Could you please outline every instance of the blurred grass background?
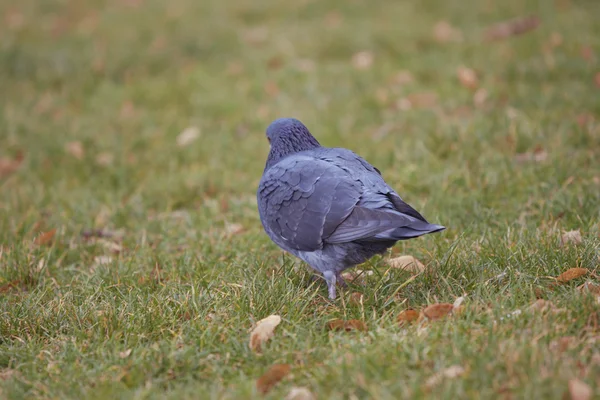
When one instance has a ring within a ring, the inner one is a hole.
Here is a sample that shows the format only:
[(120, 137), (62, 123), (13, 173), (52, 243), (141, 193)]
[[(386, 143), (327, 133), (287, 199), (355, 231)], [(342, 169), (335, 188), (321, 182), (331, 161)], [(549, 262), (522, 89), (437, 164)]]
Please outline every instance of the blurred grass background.
[[(558, 317), (529, 317), (497, 327), (499, 316), (532, 302), (545, 279), (576, 265), (597, 272), (600, 220), (600, 2), (579, 0), (535, 1), (299, 1), (292, 4), (270, 0), (191, 1), (117, 0), (0, 2), (0, 166), (0, 336), (0, 396), (11, 398), (142, 398), (157, 397), (244, 398), (257, 396), (253, 381), (274, 361), (294, 364), (293, 375), (270, 394), (281, 399), (293, 384), (307, 386), (320, 398), (416, 398), (429, 395), (422, 383), (439, 369), (454, 363), (467, 366), (467, 377), (440, 385), (436, 398), (507, 396), (561, 398), (574, 375), (588, 383), (598, 395), (600, 359), (589, 318), (599, 318), (598, 304), (569, 287), (544, 294), (569, 312)], [(378, 272), (357, 290), (365, 295), (364, 305), (327, 305), (324, 286), (308, 284), (308, 273), (272, 245), (261, 228), (254, 198), (269, 147), (263, 132), (272, 119), (288, 116), (301, 119), (323, 145), (353, 149), (381, 170), (389, 184), (431, 221), (449, 227), (443, 234), (399, 244), (393, 252), (413, 254), (434, 268), (396, 292), (408, 275), (388, 270), (380, 257), (364, 266)], [(452, 299), (466, 293), (474, 304), (493, 304), (494, 317), (475, 312), (458, 321), (404, 334), (393, 321), (398, 310)], [(285, 319), (269, 352), (258, 358), (247, 349), (247, 334), (254, 321), (276, 312)], [(496, 23), (531, 16), (540, 21), (531, 31), (492, 42), (485, 34)], [(372, 333), (362, 336), (330, 335), (322, 329), (327, 321), (338, 316), (365, 319)], [(558, 356), (548, 351), (548, 344), (566, 335), (578, 338), (572, 352)], [(561, 233), (580, 229), (584, 243), (571, 249), (559, 246)], [(503, 272), (507, 279), (497, 286), (484, 284)], [(46, 242), (39, 237), (55, 228), (57, 233)], [(98, 232), (113, 235), (102, 242)]]

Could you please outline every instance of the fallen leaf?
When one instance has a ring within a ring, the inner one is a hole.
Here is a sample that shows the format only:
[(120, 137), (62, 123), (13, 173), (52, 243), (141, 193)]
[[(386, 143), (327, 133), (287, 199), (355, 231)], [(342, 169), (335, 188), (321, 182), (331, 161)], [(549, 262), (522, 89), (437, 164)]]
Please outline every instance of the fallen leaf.
[(578, 245), (582, 243), (583, 241), (581, 234), (579, 230), (572, 230), (564, 233), (561, 237), (561, 245), (564, 246), (568, 244)]
[(347, 271), (341, 274), (341, 277), (346, 281), (354, 284), (363, 285), (365, 284), (366, 277), (373, 275), (373, 271), (369, 270), (354, 269), (354, 270)]
[(52, 240), (55, 235), (56, 231), (56, 228), (49, 231), (45, 232), (41, 234), (35, 239), (34, 243), (37, 245), (45, 245), (51, 243)]
[(275, 328), (279, 325), (281, 321), (281, 317), (278, 315), (271, 315), (259, 321), (251, 332), (249, 345), (250, 349), (256, 352), (260, 352), (263, 344), (267, 342), (274, 334)]
[(600, 285), (588, 281), (578, 287), (577, 288), (578, 291), (584, 293), (584, 292), (588, 292), (594, 295), (600, 296)]
[(457, 75), (458, 79), (463, 86), (469, 89), (476, 89), (478, 86), (478, 78), (476, 73), (473, 69), (463, 66), (458, 68)]
[(443, 318), (447, 315), (451, 313), (453, 309), (453, 304), (447, 303), (437, 303), (439, 304), (434, 304), (427, 307), (423, 310), (423, 314), (430, 320), (437, 320)]
[(435, 40), (441, 43), (456, 42), (461, 42), (463, 37), (461, 31), (454, 27), (447, 21), (439, 21), (434, 25), (433, 30), (433, 36)]
[(401, 70), (403, 71), (399, 71), (393, 76), (392, 80), (394, 84), (399, 85), (405, 85), (410, 83), (414, 81), (414, 78), (411, 72), (407, 70)]
[(425, 270), (425, 266), (418, 260), (414, 257), (409, 255), (404, 255), (399, 257), (389, 259), (388, 262), (391, 267), (397, 269), (401, 269), (405, 271), (410, 272), (415, 274), (423, 272)]
[(368, 51), (360, 51), (362, 52), (355, 53), (352, 58), (352, 63), (355, 68), (359, 70), (364, 70), (368, 69), (373, 65), (374, 57), (372, 53)]
[(420, 315), (421, 314), (417, 311), (413, 309), (408, 309), (400, 312), (397, 317), (397, 321), (400, 325), (401, 326), (411, 323), (418, 320)]
[(288, 375), (291, 369), (290, 365), (286, 364), (275, 364), (269, 368), (266, 373), (259, 378), (256, 383), (257, 390), (262, 394), (266, 394), (268, 392), (280, 381), (287, 375)]
[(520, 163), (532, 161), (535, 162), (542, 162), (546, 160), (548, 156), (548, 154), (541, 146), (537, 146), (532, 152), (519, 153), (515, 156), (515, 160)]
[(355, 305), (359, 305), (363, 304), (363, 298), (364, 298), (363, 294), (362, 294), (358, 292), (352, 292), (350, 296), (350, 302)]
[(176, 138), (176, 142), (179, 147), (184, 147), (190, 144), (200, 137), (200, 131), (198, 127), (194, 126), (190, 126), (182, 131)]
[(445, 379), (453, 379), (461, 376), (465, 374), (465, 369), (461, 366), (457, 365), (453, 365), (443, 370), (438, 372), (427, 379), (425, 385), (428, 390), (438, 385)]
[(433, 108), (437, 103), (437, 94), (433, 92), (422, 92), (418, 93), (414, 93), (410, 94), (404, 98), (398, 100), (396, 104), (397, 108), (401, 110), (408, 110), (412, 108)]
[(367, 331), (368, 329), (365, 323), (361, 321), (357, 320), (338, 320), (340, 319), (328, 322), (327, 326), (329, 330), (336, 331), (344, 331), (349, 332), (354, 330), (361, 331)]
[(528, 16), (526, 17), (522, 17), (499, 23), (491, 26), (486, 30), (484, 35), (486, 40), (491, 41), (505, 39), (511, 36), (523, 34), (532, 30), (533, 30), (539, 26), (540, 22), (539, 18), (536, 16)]
[(574, 378), (569, 380), (568, 385), (569, 394), (571, 400), (587, 400), (591, 399), (593, 394), (592, 390), (589, 385), (582, 381), (576, 378)]
[(15, 172), (21, 165), (24, 159), (24, 153), (21, 151), (19, 151), (14, 158), (0, 158), (0, 177), (5, 177)]
[(84, 147), (83, 149), (83, 144), (79, 141), (74, 141), (72, 142), (66, 143), (65, 147), (65, 151), (66, 151), (74, 157), (79, 160), (82, 160), (85, 154)]
[(530, 307), (529, 305), (529, 310), (543, 313), (548, 312), (557, 313), (565, 311), (563, 310), (565, 309), (560, 309), (555, 306), (551, 301), (542, 299), (537, 299)]
[(236, 235), (241, 233), (245, 231), (244, 226), (238, 223), (226, 223), (225, 225), (225, 229), (224, 229), (227, 236), (231, 236)]
[(488, 93), (486, 89), (484, 88), (480, 88), (474, 93), (473, 98), (474, 105), (477, 107), (482, 107), (487, 99), (488, 97)]
[(286, 395), (285, 400), (316, 400), (316, 398), (309, 389), (302, 387), (292, 387), (289, 393)]
[(556, 278), (558, 282), (565, 283), (583, 276), (587, 275), (589, 271), (587, 269), (583, 268), (571, 268), (566, 271), (562, 273)]
[(119, 357), (122, 359), (129, 357), (132, 351), (132, 349), (127, 349), (127, 350), (120, 352), (119, 353)]
[(114, 157), (111, 153), (105, 152), (101, 152), (103, 153), (99, 153), (96, 157), (96, 163), (101, 166), (106, 167), (110, 166), (113, 162), (114, 161)]
[(19, 280), (14, 280), (7, 283), (0, 285), (0, 294), (6, 293), (14, 289), (17, 289), (23, 286), (22, 282)]

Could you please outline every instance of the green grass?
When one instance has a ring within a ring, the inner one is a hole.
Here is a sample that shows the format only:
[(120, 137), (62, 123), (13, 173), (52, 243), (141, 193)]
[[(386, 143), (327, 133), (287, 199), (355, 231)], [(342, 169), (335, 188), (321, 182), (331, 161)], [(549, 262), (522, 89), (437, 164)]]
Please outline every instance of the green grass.
[[(600, 3), (592, 1), (310, 1), (87, 0), (83, 1), (26, 0), (0, 3), (0, 159), (13, 159), (22, 151), (23, 161), (17, 170), (0, 178), (0, 398), (256, 398), (255, 381), (274, 363), (290, 363), (293, 372), (266, 396), (283, 399), (292, 386), (306, 386), (320, 399), (363, 398), (563, 398), (573, 377), (585, 382), (600, 397), (600, 303), (575, 289), (586, 280), (598, 283), (600, 246), (600, 89), (597, 75), (600, 71)], [(272, 119), (286, 115), (301, 119), (324, 145), (352, 148), (380, 169), (389, 184), (432, 222), (449, 227), (443, 233), (397, 244), (392, 253), (414, 255), (430, 267), (418, 277), (386, 267), (386, 256), (373, 259), (360, 268), (374, 270), (364, 286), (355, 284), (330, 304), (324, 283), (311, 283), (307, 268), (279, 250), (262, 231), (254, 197), (269, 147), (263, 132)], [(400, 311), (453, 300), (466, 294), (466, 311), (461, 315), (428, 324), (399, 327), (395, 320)], [(535, 31), (496, 42), (483, 42), (483, 31), (493, 23), (530, 14), (539, 16), (541, 24)], [(276, 313), (284, 319), (261, 356), (248, 349), (249, 332), (257, 320)], [(456, 72), (461, 65), (475, 70), (488, 99), (475, 106), (473, 91), (460, 84)], [(327, 332), (326, 323), (337, 318), (364, 320), (368, 333)], [(439, 42), (433, 36), (433, 26), (444, 19), (462, 32), (462, 41)], [(453, 364), (464, 367), (466, 373), (427, 390), (427, 379)], [(588, 268), (591, 275), (556, 287), (550, 278), (572, 267)], [(407, 97), (434, 92), (438, 100), (421, 108), (402, 109)], [(191, 125), (202, 131), (199, 138), (184, 148), (177, 145), (176, 137)], [(537, 295), (553, 302), (562, 312), (528, 312)], [(373, 64), (365, 69), (354, 68), (351, 57), (359, 51), (372, 52)], [(579, 229), (583, 243), (561, 247), (561, 233)], [(517, 154), (535, 151), (548, 155), (541, 161), (519, 161)], [(103, 242), (81, 234), (92, 229), (116, 234)], [(52, 229), (58, 230), (50, 244), (35, 245), (37, 236)], [(64, 148), (79, 141), (84, 152), (80, 160)], [(393, 82), (399, 71), (409, 71), (413, 79), (403, 85)], [(349, 301), (351, 291), (365, 295), (361, 306)], [(564, 352), (556, 349), (562, 337), (573, 337)], [(229, 224), (241, 224), (244, 232), (231, 234)]]

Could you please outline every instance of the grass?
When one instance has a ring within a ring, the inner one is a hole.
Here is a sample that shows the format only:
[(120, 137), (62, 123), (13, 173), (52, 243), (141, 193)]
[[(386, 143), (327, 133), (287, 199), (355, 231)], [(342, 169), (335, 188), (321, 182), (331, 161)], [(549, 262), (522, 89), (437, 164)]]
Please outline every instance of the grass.
[[(293, 371), (265, 397), (282, 399), (292, 386), (307, 386), (319, 399), (364, 398), (563, 398), (572, 379), (580, 379), (600, 397), (599, 302), (575, 289), (586, 280), (599, 284), (600, 208), (600, 60), (600, 5), (591, 1), (339, 1), (317, 2), (152, 0), (25, 1), (0, 3), (0, 105), (0, 158), (5, 159), (0, 189), (0, 398), (257, 398), (256, 380), (274, 363), (289, 363)], [(444, 233), (397, 244), (392, 254), (412, 254), (430, 267), (414, 279), (406, 272), (388, 269), (385, 257), (375, 258), (360, 268), (374, 270), (364, 286), (355, 284), (334, 303), (327, 302), (325, 284), (310, 282), (308, 269), (272, 245), (261, 229), (254, 195), (269, 148), (263, 132), (273, 118), (291, 115), (303, 120), (324, 145), (351, 148), (378, 167), (391, 185), (431, 221), (449, 227)], [(464, 313), (435, 322), (399, 327), (395, 320), (400, 311), (453, 300), (466, 294)], [(484, 30), (493, 23), (525, 15), (538, 15), (541, 25), (527, 34), (493, 42), (482, 41)], [(274, 313), (284, 318), (262, 355), (248, 349), (249, 332), (256, 321)], [(326, 323), (336, 318), (364, 320), (369, 332), (328, 332)], [(438, 21), (447, 21), (462, 33), (460, 40), (435, 40), (432, 31)], [(553, 287), (551, 278), (572, 267), (588, 268), (590, 275)], [(465, 368), (465, 374), (427, 387), (428, 378), (455, 364)], [(478, 77), (478, 96), (456, 78), (461, 65), (475, 70)], [(177, 146), (177, 136), (188, 127), (197, 127), (201, 136), (186, 146)], [(561, 312), (535, 312), (528, 309), (538, 296), (552, 302)], [(583, 240), (579, 245), (560, 246), (563, 231), (580, 230)], [(368, 52), (364, 68), (356, 68), (351, 59), (360, 51)], [(351, 303), (351, 292), (363, 293), (363, 304)], [(395, 80), (400, 71), (408, 71), (413, 79)], [(98, 230), (113, 237), (91, 237)], [(422, 107), (406, 107), (417, 98)]]

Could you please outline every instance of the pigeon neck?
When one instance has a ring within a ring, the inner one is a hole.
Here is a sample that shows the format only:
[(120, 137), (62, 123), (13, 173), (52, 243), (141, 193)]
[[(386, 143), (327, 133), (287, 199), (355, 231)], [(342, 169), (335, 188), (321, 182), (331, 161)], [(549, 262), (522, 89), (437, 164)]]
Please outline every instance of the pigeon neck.
[(285, 157), (292, 154), (321, 147), (318, 141), (311, 135), (310, 136), (300, 137), (280, 137), (275, 141), (271, 143), (271, 148), (267, 160), (265, 170), (269, 168)]

